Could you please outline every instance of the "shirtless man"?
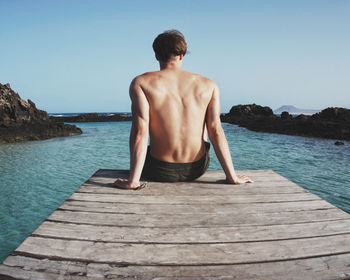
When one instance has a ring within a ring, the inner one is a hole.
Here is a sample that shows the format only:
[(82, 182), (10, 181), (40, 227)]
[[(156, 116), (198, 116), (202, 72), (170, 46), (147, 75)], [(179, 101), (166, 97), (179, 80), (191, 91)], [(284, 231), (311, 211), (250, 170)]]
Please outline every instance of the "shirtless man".
[[(141, 175), (147, 179), (158, 181), (187, 181), (196, 179), (205, 172), (209, 164), (209, 143), (205, 142), (205, 127), (207, 127), (209, 138), (226, 176), (226, 182), (232, 184), (241, 184), (253, 181), (247, 177), (236, 175), (230, 153), (228, 144), (221, 125), (220, 114), (219, 89), (214, 82), (202, 76), (185, 71), (181, 69), (183, 58), (187, 51), (187, 46), (183, 35), (175, 30), (170, 30), (159, 35), (153, 42), (153, 48), (160, 65), (160, 71), (151, 72), (135, 77), (130, 86), (130, 96), (132, 103), (132, 126), (130, 136), (130, 172), (129, 179), (117, 179), (113, 185), (127, 189), (139, 188)], [(151, 145), (147, 148), (149, 135)]]

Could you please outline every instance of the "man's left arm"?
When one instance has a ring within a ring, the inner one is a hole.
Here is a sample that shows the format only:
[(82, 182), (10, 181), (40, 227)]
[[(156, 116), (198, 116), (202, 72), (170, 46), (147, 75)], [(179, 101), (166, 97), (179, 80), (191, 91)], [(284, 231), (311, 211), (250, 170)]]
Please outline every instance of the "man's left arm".
[(134, 189), (140, 187), (140, 181), (142, 170), (144, 165), (147, 152), (147, 148), (149, 131), (149, 104), (140, 84), (139, 78), (135, 78), (132, 82), (130, 86), (130, 96), (132, 104), (132, 126), (130, 134), (129, 146), (130, 150), (130, 175), (128, 180), (123, 179), (119, 179), (113, 184), (116, 186), (127, 189)]

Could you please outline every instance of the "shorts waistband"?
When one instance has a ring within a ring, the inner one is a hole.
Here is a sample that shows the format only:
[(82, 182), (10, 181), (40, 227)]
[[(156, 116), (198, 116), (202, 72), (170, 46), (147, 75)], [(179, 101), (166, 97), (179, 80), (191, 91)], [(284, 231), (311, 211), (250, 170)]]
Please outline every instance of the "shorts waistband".
[(151, 156), (150, 151), (150, 147), (148, 147), (148, 149), (147, 153), (148, 153), (147, 157), (149, 157), (149, 160), (154, 163), (160, 166), (175, 168), (184, 168), (200, 166), (205, 162), (207, 155), (209, 152), (210, 147), (210, 143), (205, 141), (204, 143), (205, 145), (205, 152), (203, 156), (198, 160), (193, 162), (185, 163), (177, 163), (167, 162), (161, 161)]

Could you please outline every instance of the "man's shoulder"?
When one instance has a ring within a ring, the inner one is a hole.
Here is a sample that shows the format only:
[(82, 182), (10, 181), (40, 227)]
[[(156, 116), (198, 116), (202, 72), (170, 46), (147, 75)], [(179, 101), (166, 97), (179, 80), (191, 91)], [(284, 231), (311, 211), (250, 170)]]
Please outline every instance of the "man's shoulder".
[(196, 73), (187, 72), (198, 82), (198, 83), (203, 85), (207, 87), (211, 87), (213, 88), (217, 87), (216, 83), (212, 80), (211, 79)]
[(151, 72), (146, 72), (137, 76), (132, 80), (132, 84), (142, 84), (146, 82), (150, 79), (154, 78), (155, 76), (159, 75), (159, 71), (155, 71)]
[(161, 73), (161, 71), (148, 71), (150, 72), (146, 72), (136, 77), (136, 78), (141, 79), (147, 79), (155, 77), (160, 75)]

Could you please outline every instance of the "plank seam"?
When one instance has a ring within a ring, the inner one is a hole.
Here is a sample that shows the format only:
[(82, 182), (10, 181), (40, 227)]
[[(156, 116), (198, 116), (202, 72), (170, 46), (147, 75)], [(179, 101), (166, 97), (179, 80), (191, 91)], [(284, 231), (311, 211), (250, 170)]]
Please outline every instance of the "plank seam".
[(99, 264), (107, 264), (114, 265), (122, 267), (131, 266), (209, 266), (232, 265), (257, 264), (268, 263), (282, 262), (309, 259), (319, 258), (331, 256), (335, 256), (349, 254), (350, 251), (339, 252), (337, 253), (320, 254), (307, 256), (290, 258), (286, 259), (279, 259), (259, 261), (232, 262), (230, 263), (202, 263), (194, 264), (162, 263), (146, 263), (140, 264), (128, 262), (99, 261), (87, 259), (73, 258), (68, 258), (55, 256), (51, 256), (42, 254), (34, 254), (22, 251), (16, 251), (11, 254), (11, 256), (22, 256), (34, 258), (39, 259), (47, 259), (55, 261), (63, 261), (78, 262), (88, 264), (94, 263)]
[[(192, 228), (213, 228), (222, 227), (224, 228), (229, 227), (233, 227), (233, 225), (214, 225), (209, 227), (199, 226), (167, 226), (150, 226), (130, 225), (126, 225), (106, 224), (84, 223), (80, 223), (65, 221), (50, 219), (49, 218), (44, 221), (59, 223), (67, 224), (86, 225), (97, 226), (116, 227), (120, 227), (141, 228)], [(263, 226), (270, 226), (283, 225), (304, 224), (313, 223), (334, 221), (349, 220), (349, 218), (338, 218), (340, 219), (335, 219), (317, 220), (301, 222), (296, 223), (276, 224), (251, 224), (239, 225), (239, 227)]]
[[(110, 195), (121, 196), (130, 195), (130, 193), (126, 194), (117, 193), (113, 192), (103, 192), (83, 191), (77, 191), (74, 193), (86, 194), (90, 194), (97, 195), (95, 194), (101, 195), (99, 194), (106, 195)], [(265, 195), (269, 195), (288, 194), (304, 194), (309, 192), (303, 191), (298, 191), (296, 192), (274, 192), (263, 194)], [(161, 195), (145, 194), (137, 194), (138, 196), (155, 197), (161, 197), (165, 195), (159, 194)], [(174, 195), (174, 197), (191, 197), (194, 195), (188, 194), (190, 195), (185, 195), (181, 194), (183, 195)], [(219, 195), (214, 195), (217, 196), (227, 197), (227, 195), (238, 195), (234, 193), (227, 193), (225, 196), (225, 194)], [(245, 196), (248, 196), (257, 195), (256, 193), (244, 193)], [(197, 197), (210, 197), (210, 195), (206, 195), (200, 194), (198, 195), (196, 194)], [(239, 193), (242, 194), (244, 194), (243, 193)]]
[(126, 204), (131, 204), (152, 205), (197, 205), (195, 204), (201, 205), (205, 204), (206, 205), (225, 205), (252, 204), (252, 203), (257, 204), (278, 203), (294, 202), (309, 201), (321, 201), (324, 199), (318, 198), (312, 199), (298, 200), (278, 201), (269, 201), (265, 202), (265, 201), (245, 202), (222, 203), (208, 203), (204, 202), (192, 203), (147, 203), (129, 202), (109, 201), (101, 201), (85, 200), (69, 198), (65, 201), (75, 201), (84, 202), (105, 203)]
[(87, 239), (73, 238), (53, 236), (42, 234), (34, 234), (34, 233), (29, 236), (50, 239), (64, 240), (75, 241), (83, 241), (101, 243), (111, 243), (134, 244), (152, 244), (157, 245), (155, 244), (166, 245), (202, 245), (221, 244), (254, 243), (258, 243), (280, 241), (293, 240), (306, 239), (321, 238), (335, 236), (345, 235), (349, 235), (350, 232), (343, 232), (341, 233), (327, 234), (323, 235), (313, 236), (307, 236), (297, 237), (285, 238), (267, 239), (239, 241), (223, 241), (217, 242), (219, 241), (207, 242), (154, 242), (148, 241), (150, 242), (144, 241), (106, 241), (98, 239), (99, 240)]
[[(153, 213), (147, 213), (141, 212), (143, 213), (127, 212), (109, 212), (99, 211), (83, 210), (69, 209), (65, 209), (60, 207), (56, 209), (56, 211), (69, 212), (91, 213), (102, 214), (111, 214), (140, 215), (144, 215), (146, 216), (153, 215)], [(319, 211), (334, 210), (337, 208), (333, 207), (325, 207), (323, 208), (318, 208), (302, 210), (292, 210), (282, 211), (278, 210), (274, 211), (265, 211), (262, 213), (293, 213), (300, 212)], [(162, 213), (162, 216), (166, 216), (187, 215), (192, 215), (196, 213), (190, 212), (186, 213), (178, 213), (174, 214), (170, 213)], [(226, 215), (229, 213), (221, 213), (205, 212), (201, 212), (201, 214), (210, 215)], [(258, 213), (260, 214), (263, 212), (245, 212), (245, 214), (254, 214)], [(90, 207), (86, 207), (84, 208), (88, 208)]]

